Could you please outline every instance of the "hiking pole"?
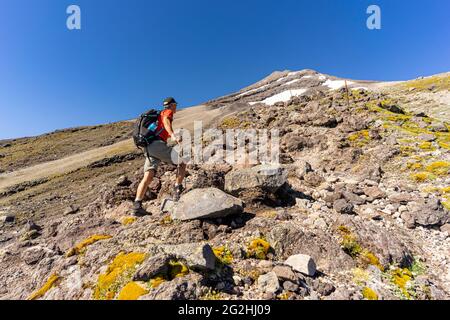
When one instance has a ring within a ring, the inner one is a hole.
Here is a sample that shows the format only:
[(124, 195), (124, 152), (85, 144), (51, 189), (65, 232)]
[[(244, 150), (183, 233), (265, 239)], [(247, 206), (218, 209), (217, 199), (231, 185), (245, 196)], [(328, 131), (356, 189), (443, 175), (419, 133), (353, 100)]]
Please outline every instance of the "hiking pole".
[(350, 104), (349, 95), (349, 91), (347, 83), (347, 80), (345, 80), (346, 93), (347, 105), (350, 110)]

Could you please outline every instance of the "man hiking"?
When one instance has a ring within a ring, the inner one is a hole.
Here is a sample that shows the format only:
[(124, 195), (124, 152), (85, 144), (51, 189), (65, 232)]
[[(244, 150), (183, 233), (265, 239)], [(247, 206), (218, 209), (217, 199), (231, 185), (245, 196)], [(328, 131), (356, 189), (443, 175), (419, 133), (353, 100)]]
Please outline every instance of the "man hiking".
[[(178, 104), (174, 98), (170, 97), (164, 100), (164, 110), (158, 115), (157, 128), (158, 136), (154, 141), (147, 145), (145, 149), (146, 157), (144, 168), (144, 176), (138, 187), (133, 209), (133, 215), (140, 217), (149, 214), (142, 208), (142, 202), (148, 189), (148, 188), (156, 174), (157, 168), (161, 161), (166, 163), (173, 164), (178, 166), (176, 181), (174, 188), (174, 200), (178, 201), (183, 189), (182, 183), (186, 173), (186, 164), (182, 162), (180, 157), (173, 149), (167, 145), (167, 141), (170, 137), (179, 144), (182, 142), (181, 137), (175, 135), (172, 126), (174, 115), (176, 112)], [(174, 153), (172, 157), (172, 152)]]

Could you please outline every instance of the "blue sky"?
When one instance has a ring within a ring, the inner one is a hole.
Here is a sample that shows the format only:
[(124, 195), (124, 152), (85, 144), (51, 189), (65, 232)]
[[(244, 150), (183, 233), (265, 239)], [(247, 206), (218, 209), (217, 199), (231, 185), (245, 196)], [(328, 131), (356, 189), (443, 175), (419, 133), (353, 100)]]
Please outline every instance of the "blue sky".
[[(0, 139), (34, 135), (66, 127), (106, 123), (133, 118), (147, 108), (160, 105), (165, 96), (175, 96), (184, 108), (237, 90), (255, 82), (276, 70), (298, 70), (308, 68), (333, 75), (357, 79), (396, 80), (410, 79), (418, 76), (450, 71), (450, 21), (448, 17), (450, 2), (446, 0), (370, 0), (245, 0), (241, 1), (181, 0), (0, 0)], [(66, 27), (66, 8), (71, 4), (80, 5), (82, 13), (82, 31), (69, 31)], [(371, 4), (380, 5), (382, 12), (382, 29), (374, 32), (366, 28), (366, 9)]]

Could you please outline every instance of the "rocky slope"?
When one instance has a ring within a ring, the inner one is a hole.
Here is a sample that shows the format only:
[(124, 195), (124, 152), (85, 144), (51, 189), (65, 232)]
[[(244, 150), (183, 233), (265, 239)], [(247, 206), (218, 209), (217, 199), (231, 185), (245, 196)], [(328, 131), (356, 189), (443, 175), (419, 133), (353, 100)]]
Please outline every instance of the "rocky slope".
[(162, 165), (144, 204), (151, 215), (138, 220), (130, 216), (131, 202), (142, 174), (143, 157), (137, 152), (106, 158), (79, 169), (4, 193), (0, 200), (1, 221), (0, 234), (0, 299), (356, 299), (450, 299), (450, 227), (449, 223), (450, 195), (450, 126), (445, 120), (449, 108), (441, 108), (449, 89), (449, 76), (445, 75), (403, 83), (388, 84), (347, 80), (347, 92), (344, 80), (307, 71), (276, 73), (256, 84), (237, 93), (208, 102), (213, 110), (230, 109), (225, 117), (215, 117), (211, 124), (222, 129), (253, 128), (280, 128), (282, 165), (234, 166), (223, 163), (190, 166), (186, 192), (175, 207), (161, 209), (161, 204), (168, 195), (177, 168)]

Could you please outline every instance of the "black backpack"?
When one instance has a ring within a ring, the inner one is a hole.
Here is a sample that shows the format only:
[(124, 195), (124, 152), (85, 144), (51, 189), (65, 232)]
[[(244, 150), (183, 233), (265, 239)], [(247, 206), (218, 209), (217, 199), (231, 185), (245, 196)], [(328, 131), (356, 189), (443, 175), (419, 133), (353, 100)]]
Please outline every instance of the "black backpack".
[(162, 130), (156, 131), (158, 124), (158, 119), (160, 112), (156, 110), (151, 109), (140, 116), (137, 120), (134, 125), (133, 134), (133, 138), (135, 145), (139, 148), (144, 148), (150, 144), (154, 141), (157, 140)]

